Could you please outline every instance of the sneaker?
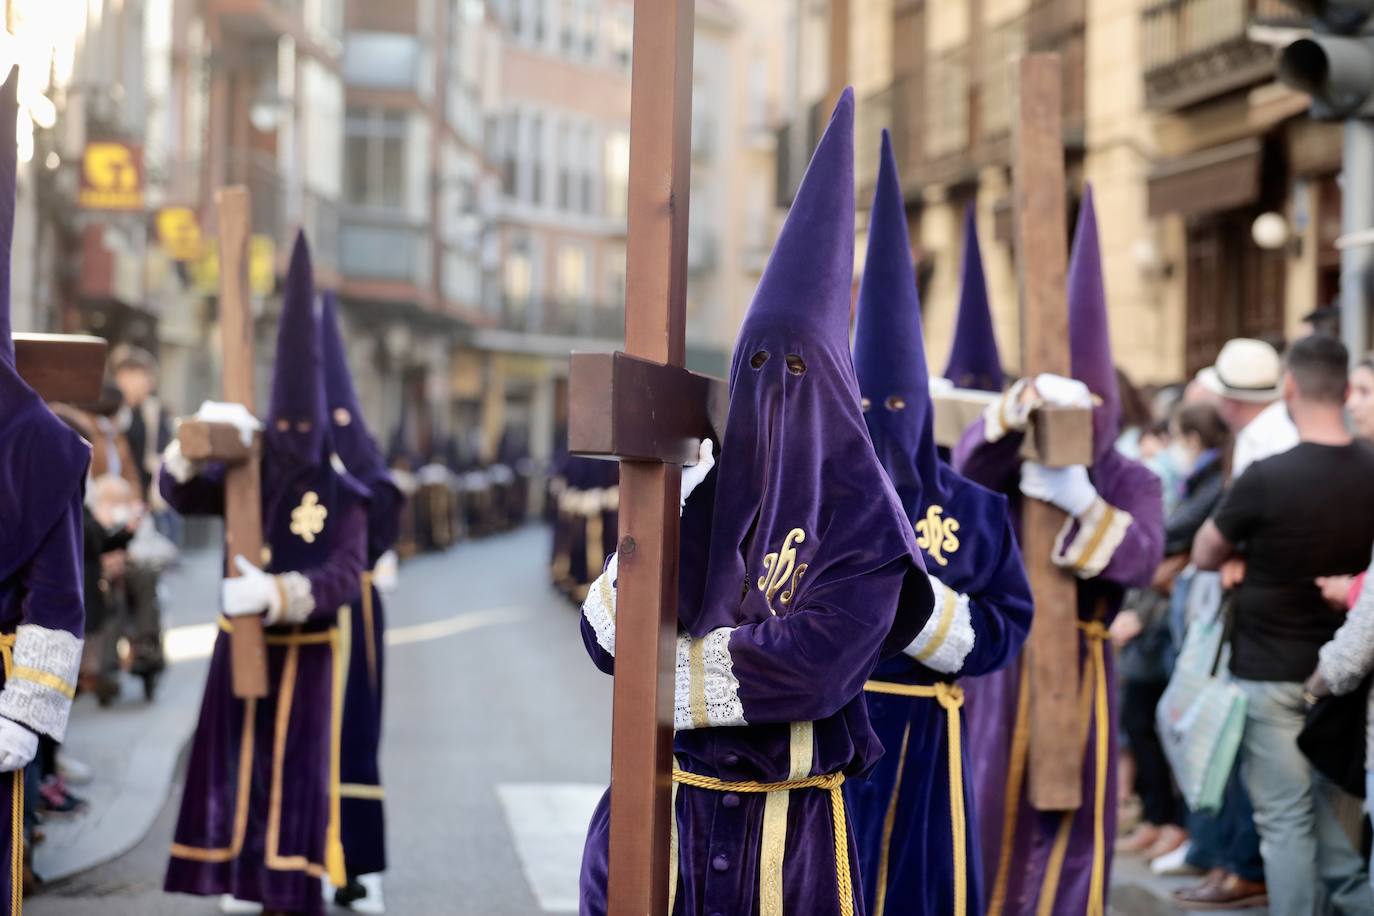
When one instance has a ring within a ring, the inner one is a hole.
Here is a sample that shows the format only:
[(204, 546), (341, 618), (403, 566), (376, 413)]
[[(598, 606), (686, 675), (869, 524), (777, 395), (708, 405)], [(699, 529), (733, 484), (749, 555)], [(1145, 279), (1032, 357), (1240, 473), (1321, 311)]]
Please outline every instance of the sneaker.
[(241, 900), (229, 894), (222, 894), (219, 899), (219, 909), (222, 914), (257, 914), (262, 912), (263, 908), (259, 903)]
[(59, 751), (57, 757), (57, 769), (58, 773), (66, 783), (80, 786), (88, 784), (92, 781), (94, 774), (93, 768), (87, 764), (73, 757), (64, 751)]
[(1172, 851), (1151, 860), (1150, 865), (1151, 871), (1156, 875), (1164, 877), (1183, 877), (1201, 874), (1201, 870), (1187, 864), (1187, 855), (1190, 849), (1190, 843), (1186, 841)]

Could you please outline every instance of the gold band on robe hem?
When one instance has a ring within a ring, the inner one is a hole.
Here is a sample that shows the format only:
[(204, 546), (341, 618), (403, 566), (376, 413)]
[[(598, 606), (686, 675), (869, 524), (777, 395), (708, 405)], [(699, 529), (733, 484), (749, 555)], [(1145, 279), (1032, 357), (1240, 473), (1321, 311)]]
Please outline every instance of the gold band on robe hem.
[[(864, 685), (867, 692), (916, 698), (935, 698), (947, 714), (947, 754), (952, 842), (953, 914), (963, 916), (967, 913), (967, 820), (964, 795), (960, 712), (965, 697), (959, 685), (941, 682), (931, 685), (911, 685), (871, 680)], [(910, 730), (910, 721), (908, 717), (902, 740), (895, 783), (884, 821), (874, 916), (881, 916), (885, 908), (889, 852)]]
[[(288, 647), (279, 683), (277, 715), (274, 732), (264, 864), (266, 868), (278, 871), (303, 871), (312, 877), (322, 879), (329, 876), (327, 865), (310, 861), (304, 856), (281, 856), (278, 849), (281, 808), (281, 787), (285, 747), (297, 674), (299, 649), (304, 645), (330, 644), (333, 669), (338, 670), (340, 649), (337, 627), (322, 631), (279, 633), (267, 633), (266, 644)], [(243, 701), (243, 721), (240, 748), (233, 837), (228, 847), (200, 847), (174, 842), (170, 851), (173, 857), (197, 862), (215, 864), (228, 862), (238, 858), (242, 850), (246, 833), (252, 784), (257, 700), (251, 698)], [(219, 627), (227, 633), (231, 622), (220, 616)], [(348, 612), (345, 606), (339, 612), (341, 620)], [(331, 797), (331, 818), (336, 808)]]

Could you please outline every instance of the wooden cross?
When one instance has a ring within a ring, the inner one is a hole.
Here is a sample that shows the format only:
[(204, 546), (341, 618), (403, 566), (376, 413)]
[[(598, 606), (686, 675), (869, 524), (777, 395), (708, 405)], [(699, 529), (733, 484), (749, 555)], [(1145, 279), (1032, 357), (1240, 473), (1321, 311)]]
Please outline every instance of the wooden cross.
[[(1066, 287), (1067, 234), (1061, 117), (1061, 69), (1057, 54), (1028, 54), (1013, 65), (1012, 78), (1017, 100), (1013, 128), (1014, 216), (1023, 349), (1022, 375), (1031, 377), (1042, 372), (1071, 375)], [(1038, 811), (1076, 810), (1081, 803), (1082, 746), (1079, 741), (1077, 597), (1075, 580), (1051, 562), (1055, 539), (1067, 516), (1060, 510), (1039, 500), (1023, 501), (1021, 549), (1035, 600), (1035, 613), (1024, 662), (1029, 666), (1029, 799)], [(1092, 410), (1041, 406), (1033, 412), (1021, 451), (1022, 458), (1053, 467), (1093, 464)], [(967, 428), (999, 394), (957, 389), (934, 395), (936, 441), (952, 449)]]
[(95, 336), (17, 333), (12, 335), (18, 374), (45, 401), (78, 405), (94, 403), (100, 399), (105, 367), (107, 341)]
[(681, 464), (695, 460), (701, 438), (719, 439), (728, 398), (725, 383), (683, 369), (693, 55), (694, 0), (636, 0), (634, 13), (625, 323), (626, 353), (572, 355), (569, 392), (569, 448), (574, 454), (620, 459), (620, 525), (610, 818), (609, 915), (632, 916), (667, 912), (669, 836)]
[[(1058, 54), (1040, 53), (1020, 58), (1013, 72), (1016, 105), (1013, 127), (1014, 218), (1023, 351), (1022, 374), (1028, 377), (1047, 372), (1067, 376), (1071, 374), (1066, 286), (1067, 258), (1067, 226), (1062, 125), (1062, 70)], [(1029, 800), (1041, 811), (1071, 810), (1080, 807), (1083, 748), (1079, 738), (1077, 596), (1076, 581), (1052, 562), (1055, 540), (1067, 517), (1061, 510), (1047, 503), (1029, 498), (1022, 503), (1021, 547), (1036, 607), (1024, 663), (1029, 665)], [(1052, 413), (1070, 425), (1053, 439), (1071, 440), (1069, 453), (1054, 464), (1092, 464), (1091, 410), (1041, 410), (1036, 426), (1049, 422)], [(1051, 445), (1049, 436), (1027, 435), (1027, 442)]]
[[(251, 221), (250, 198), (246, 186), (231, 186), (217, 192), (220, 257), (220, 324), (223, 354), (223, 396), (226, 401), (242, 404), (251, 414), (254, 410), (253, 357), (254, 330), (248, 283), (248, 243)], [(232, 560), (238, 554), (260, 563), (263, 545), (261, 506), (261, 437), (255, 435), (247, 446), (233, 425), (186, 419), (179, 424), (178, 437), (184, 457), (194, 461), (216, 460), (225, 463), (226, 577), (239, 575)], [(262, 616), (248, 615), (232, 619), (231, 634), (233, 694), (241, 698), (261, 698), (267, 695), (267, 672)]]

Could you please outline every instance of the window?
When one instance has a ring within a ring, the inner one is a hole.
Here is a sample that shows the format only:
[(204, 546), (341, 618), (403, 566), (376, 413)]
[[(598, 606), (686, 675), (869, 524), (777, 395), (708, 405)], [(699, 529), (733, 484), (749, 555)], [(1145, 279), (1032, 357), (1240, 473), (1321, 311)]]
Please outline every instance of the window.
[(547, 32), (547, 26), (548, 0), (534, 0), (533, 26), (531, 38), (535, 44), (540, 45), (544, 43)]
[(588, 296), (589, 259), (587, 250), (580, 245), (565, 244), (558, 251), (556, 271), (557, 294), (560, 301), (565, 304), (575, 304), (585, 302)]
[(545, 163), (542, 119), (538, 116), (533, 116), (530, 121), (529, 132), (530, 136), (529, 155), (532, 176), (529, 201), (537, 206), (543, 203), (544, 173)]
[(391, 33), (354, 31), (349, 34), (345, 43), (343, 66), (345, 80), (351, 85), (381, 88), (410, 88), (416, 86), (421, 50), (419, 40), (413, 36)]
[(614, 64), (627, 72), (631, 69), (633, 37), (632, 11), (622, 8), (615, 11), (610, 21), (608, 29), (608, 44)]
[(504, 291), (507, 301), (511, 303), (526, 303), (532, 298), (533, 286), (533, 266), (532, 259), (523, 240), (512, 246), (505, 260)]
[(580, 180), (581, 185), (580, 194), (579, 209), (590, 216), (595, 213), (596, 205), (594, 198), (594, 184), (597, 153), (597, 145), (595, 132), (593, 126), (587, 125), (584, 129), (582, 143), (580, 149), (581, 157)]
[[(503, 192), (510, 197), (514, 197), (517, 191), (518, 157), (518, 141), (519, 119), (517, 112), (510, 112), (505, 115), (504, 132), (500, 152), (503, 165)], [(493, 129), (492, 136), (496, 133)]]
[(598, 4), (593, 0), (582, 0), (581, 13), (581, 28), (583, 39), (583, 52), (587, 60), (595, 60), (598, 29)]
[(401, 210), (405, 206), (406, 144), (406, 116), (404, 112), (349, 107), (345, 127), (345, 196), (350, 205)]
[(560, 123), (556, 129), (554, 153), (557, 159), (557, 178), (556, 205), (559, 210), (567, 211), (573, 209), (572, 192), (572, 177), (573, 159), (576, 153), (571, 142), (572, 128), (566, 123)]
[(603, 164), (605, 181), (605, 195), (604, 211), (609, 216), (616, 219), (625, 219), (627, 214), (628, 189), (629, 149), (629, 133), (620, 129), (609, 134), (605, 143)]
[(563, 54), (572, 55), (578, 42), (577, 28), (578, 24), (578, 0), (560, 0), (560, 34), (559, 49)]

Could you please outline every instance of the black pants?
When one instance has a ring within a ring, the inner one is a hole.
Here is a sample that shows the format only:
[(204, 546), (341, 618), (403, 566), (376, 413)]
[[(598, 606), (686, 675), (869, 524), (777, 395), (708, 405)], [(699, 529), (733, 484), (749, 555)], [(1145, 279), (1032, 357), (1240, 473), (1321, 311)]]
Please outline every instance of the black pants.
[(1121, 725), (1135, 760), (1135, 788), (1142, 802), (1144, 820), (1155, 825), (1182, 824), (1185, 813), (1156, 729), (1154, 712), (1168, 683), (1162, 682), (1125, 680), (1121, 686)]

